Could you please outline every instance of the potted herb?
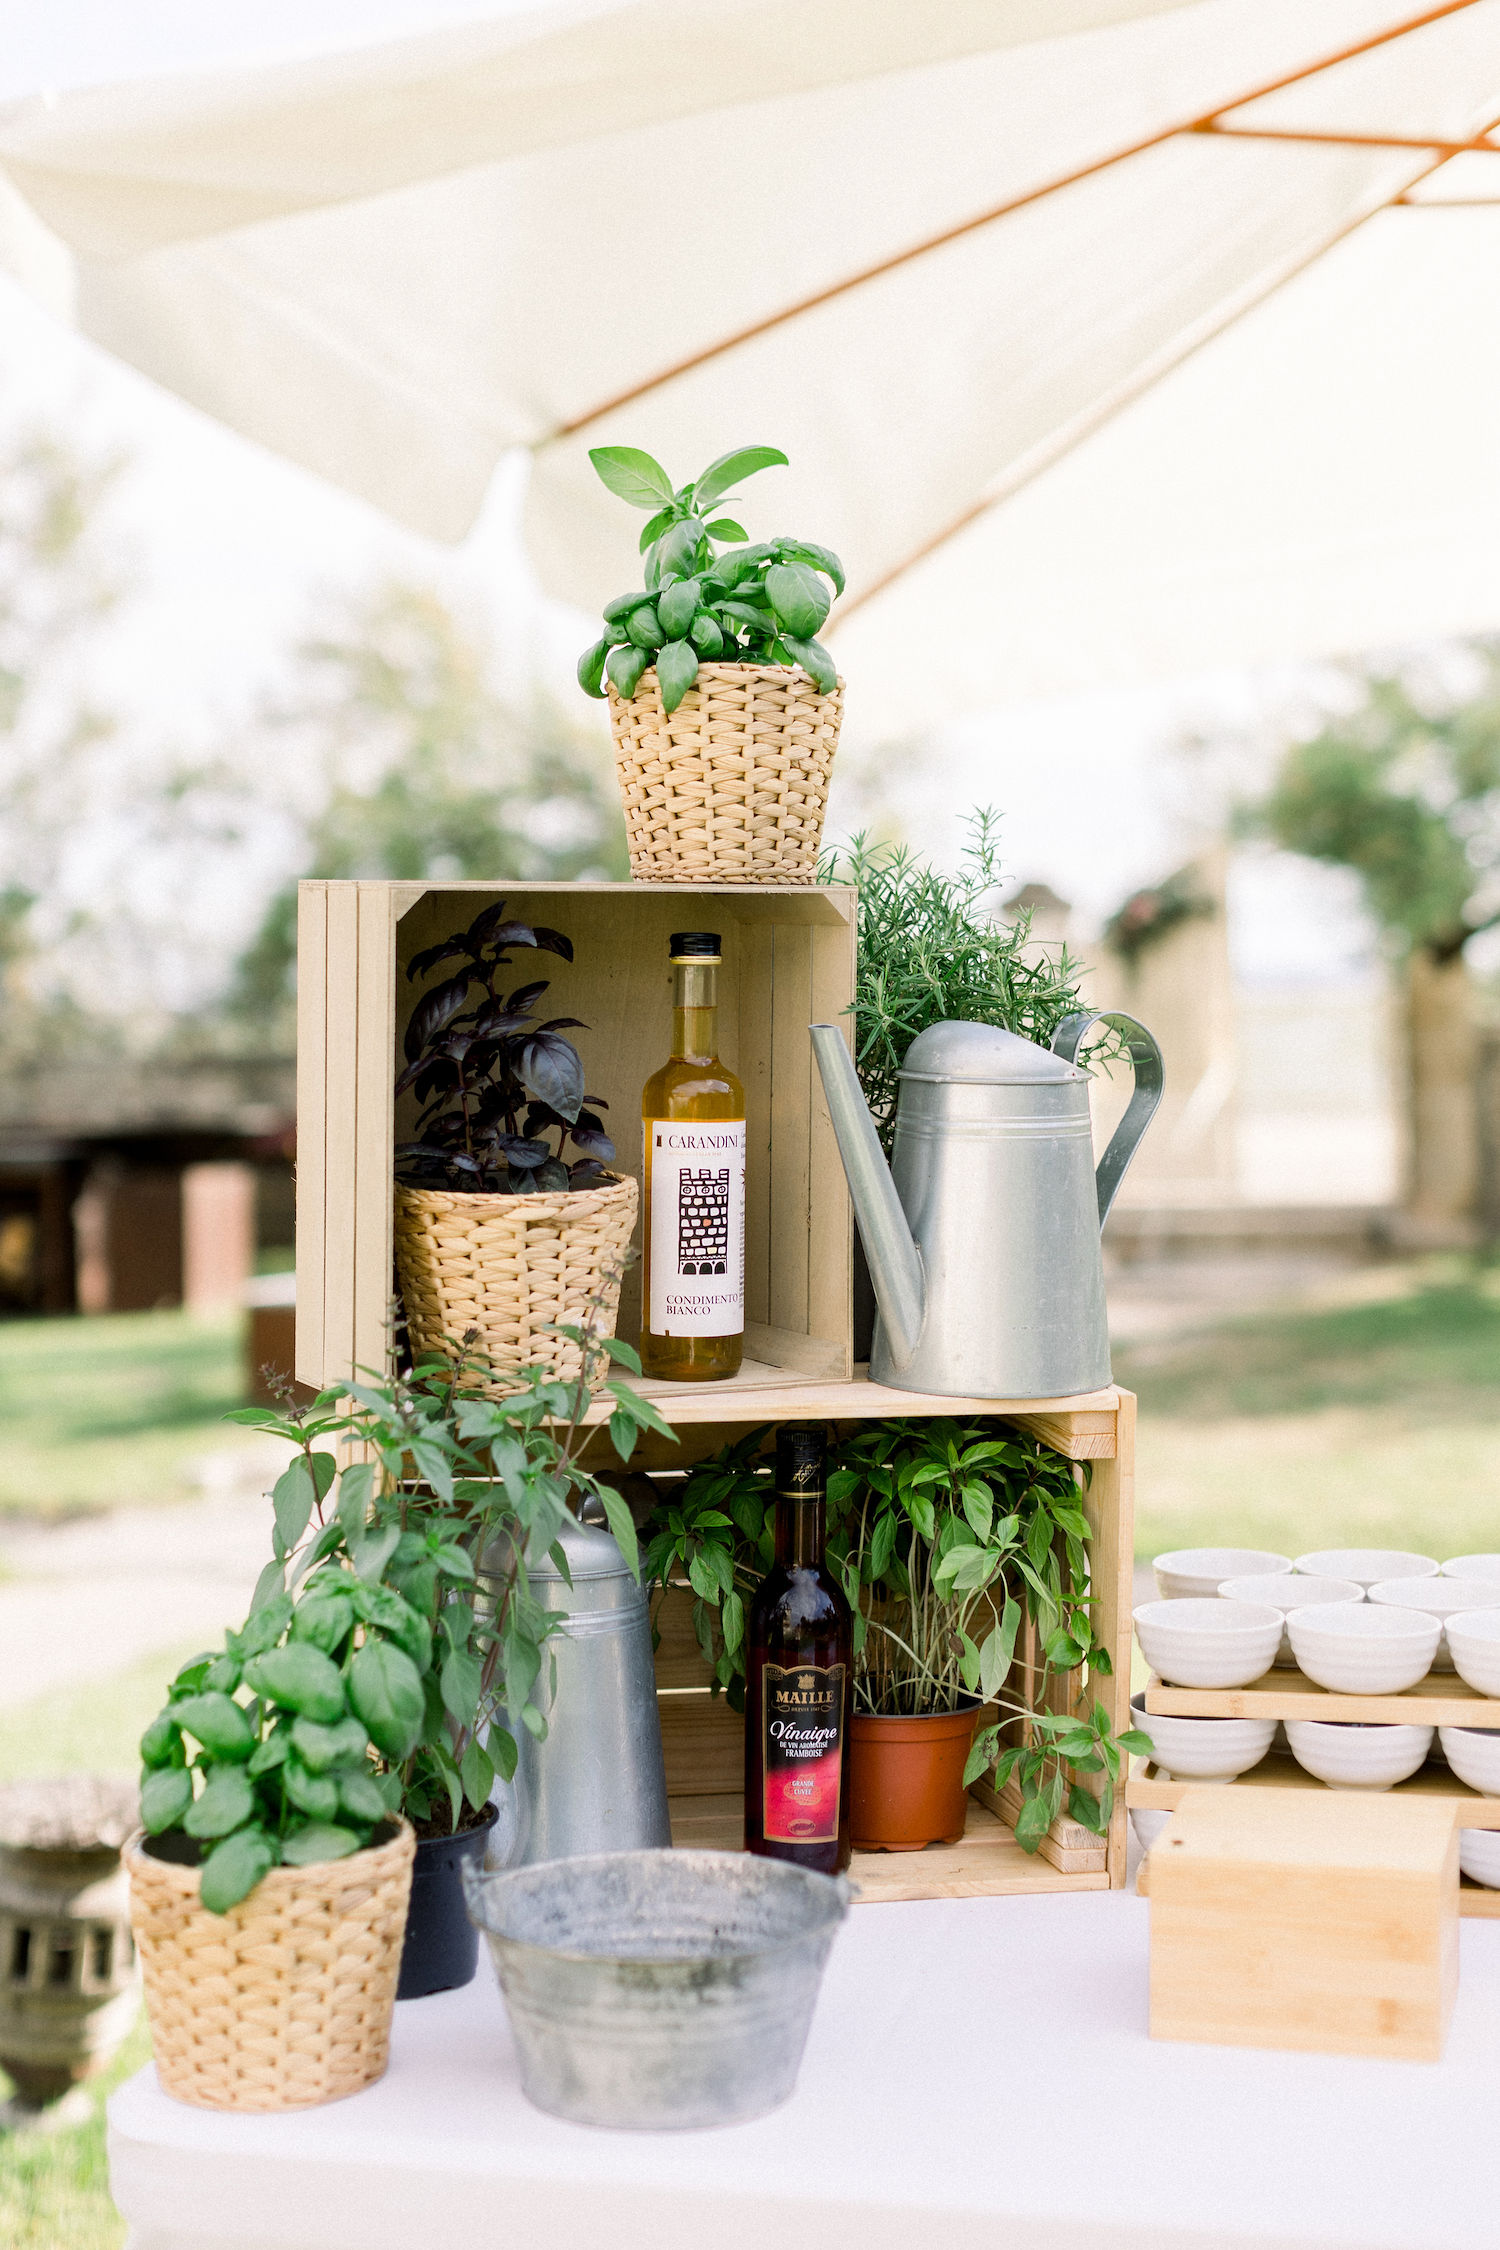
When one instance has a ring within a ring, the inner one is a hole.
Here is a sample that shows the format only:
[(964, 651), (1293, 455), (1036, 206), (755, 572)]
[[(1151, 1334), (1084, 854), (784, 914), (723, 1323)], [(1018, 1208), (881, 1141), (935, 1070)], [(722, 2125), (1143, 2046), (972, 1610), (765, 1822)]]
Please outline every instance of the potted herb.
[(398, 1144), (394, 1215), (396, 1269), (411, 1354), (454, 1353), (457, 1338), (469, 1333), (495, 1387), (527, 1387), (527, 1370), (547, 1361), (565, 1381), (578, 1373), (580, 1351), (561, 1331), (587, 1315), (613, 1332), (620, 1278), (636, 1219), (638, 1184), (607, 1169), (616, 1152), (599, 1113), (609, 1105), (586, 1092), (582, 1063), (565, 1031), (585, 1027), (571, 1017), (535, 1018), (548, 979), (512, 982), (514, 953), (539, 950), (571, 962), (573, 946), (558, 930), (508, 920), (503, 899), (485, 908), (470, 925), (415, 955), (407, 980), (444, 974), (418, 997), (407, 1022), (396, 1096), (412, 1093), (419, 1107), (412, 1137)]
[[(418, 1735), (398, 1760), (370, 1751), (388, 1806), (411, 1823), (417, 1842), (397, 1998), (408, 1999), (463, 1985), (475, 1974), (478, 1936), (464, 1909), (461, 1867), (481, 1863), (496, 1817), (493, 1788), (516, 1774), (519, 1735), (547, 1731), (535, 1691), (544, 1676), (544, 1643), (566, 1623), (533, 1594), (525, 1564), (553, 1552), (575, 1505), (596, 1498), (633, 1569), (637, 1559), (633, 1522), (620, 1494), (577, 1464), (587, 1435), (581, 1421), (599, 1361), (639, 1370), (631, 1348), (600, 1336), (596, 1305), (566, 1339), (579, 1357), (579, 1372), (568, 1385), (535, 1369), (527, 1389), (493, 1399), (473, 1336), (464, 1339), (456, 1362), (436, 1358), (391, 1381), (369, 1380), (300, 1408), (240, 1410), (233, 1418), (291, 1442), (297, 1453), (274, 1490), (276, 1552), (257, 1596), (273, 1599), (285, 1580), (295, 1583), (313, 1558), (343, 1555), (357, 1576), (374, 1568), (423, 1624), (409, 1639), (420, 1673), (422, 1716)], [(616, 1381), (611, 1427), (617, 1453), (627, 1458), (639, 1426), (667, 1429), (652, 1407)], [(333, 1511), (314, 1497), (332, 1491), (337, 1468), (330, 1442), (365, 1456), (342, 1472)]]
[(164, 1708), (142, 1737), (141, 1834), (127, 1848), (133, 1928), (142, 1965), (157, 2070), (165, 2090), (188, 2102), (217, 2109), (280, 2110), (340, 2098), (383, 2074), (408, 1907), (415, 1837), (397, 1813), (400, 1767), (422, 1736), (429, 1627), (389, 1581), (384, 1564), (348, 1540), (336, 1512), (312, 1544), (323, 1556), (295, 1594), (267, 1589), (242, 1628), (177, 1674)]
[[(865, 1848), (913, 1849), (962, 1834), (965, 1790), (977, 1779), (1013, 1780), (1021, 1800), (1016, 1839), (1033, 1852), (1063, 1808), (1096, 1834), (1107, 1827), (1122, 1750), (1141, 1746), (1134, 1736), (1114, 1736), (1102, 1706), (1062, 1714), (1048, 1708), (1055, 1675), (1085, 1667), (1096, 1677), (1110, 1662), (1091, 1632), (1085, 1522), (1071, 1464), (1037, 1442), (1017, 1439), (991, 1420), (869, 1423), (837, 1443), (828, 1481), (829, 1563), (840, 1571), (854, 1615), (855, 1674), (851, 1742), (855, 1842)], [(765, 1433), (758, 1432), (698, 1467), (660, 1504), (648, 1528), (645, 1568), (660, 1588), (690, 1586), (698, 1641), (732, 1703), (743, 1704), (745, 1602), (770, 1563), (769, 1482), (761, 1463)], [(1038, 1650), (1033, 1667), (1016, 1665), (1016, 1641), (1028, 1621)], [(996, 1706), (1001, 1717), (974, 1736), (983, 1707)]]
[[(992, 1024), (1046, 1047), (1063, 1018), (1085, 1006), (1079, 990), (1080, 965), (1066, 953), (1042, 953), (1031, 943), (1029, 913), (1002, 920), (995, 911), (1003, 880), (996, 813), (982, 808), (969, 817), (970, 834), (956, 875), (948, 876), (915, 859), (906, 847), (855, 837), (845, 852), (824, 855), (819, 880), (854, 884), (859, 891), (856, 995), (852, 1010), (856, 1070), (887, 1161), (892, 1154), (900, 1069), (916, 1035), (942, 1021)], [(869, 1359), (876, 1303), (862, 1240), (856, 1229), (854, 1249), (854, 1356)]]
[(595, 448), (589, 456), (606, 487), (650, 517), (640, 536), (644, 584), (605, 606), (602, 634), (579, 661), (578, 678), (587, 694), (608, 699), (634, 878), (659, 881), (752, 880), (814, 882), (830, 773), (842, 716), (843, 684), (817, 636), (845, 579), (838, 557), (825, 547), (792, 537), (751, 544), (739, 522), (716, 511), (729, 505), (732, 485), (787, 458), (774, 447), (735, 448), (679, 489), (650, 455), (630, 447)]

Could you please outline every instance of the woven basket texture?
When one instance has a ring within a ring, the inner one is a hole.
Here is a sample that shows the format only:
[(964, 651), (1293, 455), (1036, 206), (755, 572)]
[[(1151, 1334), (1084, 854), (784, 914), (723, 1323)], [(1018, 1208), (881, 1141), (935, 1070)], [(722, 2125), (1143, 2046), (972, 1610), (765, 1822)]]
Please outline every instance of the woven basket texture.
[(153, 1858), (139, 1833), (124, 1849), (131, 1880), (131, 1919), (142, 1968), (156, 2066), (163, 2089), (183, 2102), (218, 2110), (275, 2111), (312, 2106), (354, 2093), (384, 2074), (410, 1893), (415, 1838), (404, 1821), (393, 1839), (341, 1861), (273, 1869), (241, 1904), (220, 1918), (199, 1904), (199, 1871)]
[(622, 699), (611, 683), (607, 690), (633, 879), (658, 882), (747, 881), (814, 883), (829, 782), (842, 717), (844, 682), (825, 695), (800, 667), (702, 664), (696, 682), (670, 716), (663, 711), (655, 667), (645, 670), (632, 698)]
[[(584, 1324), (594, 1298), (603, 1298), (596, 1322), (599, 1333), (612, 1336), (618, 1310), (619, 1284), (637, 1218), (638, 1185), (629, 1177), (599, 1189), (518, 1196), (395, 1187), (394, 1239), (397, 1273), (413, 1352), (442, 1352), (471, 1330), (477, 1331), (476, 1348), (500, 1370), (518, 1370), (514, 1383), (500, 1372), (488, 1387), (499, 1394), (524, 1387), (518, 1371), (543, 1365), (566, 1380), (576, 1379), (581, 1355), (577, 1346), (548, 1332), (550, 1323)], [(596, 1373), (596, 1389), (611, 1371), (605, 1366)]]

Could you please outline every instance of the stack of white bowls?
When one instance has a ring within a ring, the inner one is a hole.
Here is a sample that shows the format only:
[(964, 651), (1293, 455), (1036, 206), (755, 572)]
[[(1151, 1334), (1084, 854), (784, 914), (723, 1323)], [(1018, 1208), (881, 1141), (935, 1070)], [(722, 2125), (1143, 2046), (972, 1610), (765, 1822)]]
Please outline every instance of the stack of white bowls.
[[(1500, 1621), (1489, 1601), (1445, 1623), (1445, 1637), (1453, 1666), (1472, 1689), (1485, 1696), (1500, 1696)], [(1500, 1730), (1441, 1727), (1439, 1733), (1443, 1752), (1453, 1773), (1468, 1786), (1486, 1795), (1500, 1795)], [(1460, 1867), (1471, 1879), (1491, 1887), (1500, 1887), (1500, 1831), (1460, 1829)], [(1500, 1586), (1500, 1553), (1479, 1553), (1452, 1558), (1442, 1566), (1443, 1581), (1461, 1584), (1476, 1597)]]
[[(1256, 1549), (1192, 1549), (1160, 1555), (1153, 1565), (1161, 1599), (1135, 1608), (1136, 1634), (1145, 1659), (1163, 1680), (1190, 1687), (1238, 1687), (1259, 1678), (1274, 1660), (1282, 1635), (1282, 1611), (1265, 1602), (1224, 1599), (1218, 1589), (1233, 1576), (1269, 1577), (1290, 1574), (1291, 1559)], [(1277, 1730), (1274, 1721), (1179, 1717), (1146, 1713), (1142, 1694), (1132, 1698), (1131, 1725), (1151, 1738), (1153, 1763), (1165, 1778), (1227, 1784), (1257, 1764), (1265, 1755)], [(1168, 1814), (1138, 1808), (1130, 1817), (1143, 1845), (1149, 1847)]]
[[(1430, 1557), (1394, 1550), (1325, 1550), (1295, 1558), (1244, 1549), (1190, 1549), (1161, 1555), (1154, 1566), (1160, 1598), (1133, 1613), (1142, 1653), (1163, 1681), (1186, 1687), (1233, 1689), (1259, 1680), (1269, 1665), (1294, 1665), (1330, 1692), (1372, 1695), (1400, 1694), (1435, 1669), (1454, 1669), (1479, 1694), (1500, 1697), (1500, 1555), (1464, 1555), (1441, 1567)], [(1298, 1763), (1330, 1787), (1385, 1790), (1416, 1772), (1432, 1752), (1434, 1728), (1409, 1724), (1288, 1721), (1285, 1736)], [(1154, 1764), (1164, 1777), (1228, 1783), (1260, 1762), (1277, 1731), (1274, 1721), (1188, 1718), (1148, 1714), (1139, 1695), (1132, 1702), (1132, 1724), (1152, 1739)], [(1500, 1795), (1500, 1730), (1442, 1728), (1441, 1748), (1456, 1776), (1481, 1793)], [(1467, 1830), (1461, 1832), (1460, 1863), (1474, 1879), (1500, 1887), (1500, 1832)], [(1132, 1816), (1146, 1843), (1167, 1815), (1144, 1813)]]

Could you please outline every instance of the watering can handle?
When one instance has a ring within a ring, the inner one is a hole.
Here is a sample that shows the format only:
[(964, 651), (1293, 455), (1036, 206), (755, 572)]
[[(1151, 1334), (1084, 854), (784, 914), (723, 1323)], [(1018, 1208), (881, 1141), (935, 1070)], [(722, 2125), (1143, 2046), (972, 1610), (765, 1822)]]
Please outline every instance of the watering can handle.
[(1068, 1014), (1056, 1028), (1051, 1043), (1052, 1051), (1069, 1063), (1075, 1063), (1085, 1034), (1096, 1024), (1106, 1025), (1122, 1035), (1132, 1061), (1134, 1081), (1130, 1102), (1097, 1167), (1095, 1180), (1101, 1230), (1131, 1159), (1162, 1098), (1164, 1079), (1163, 1057), (1153, 1036), (1136, 1020), (1123, 1014), (1082, 1011)]

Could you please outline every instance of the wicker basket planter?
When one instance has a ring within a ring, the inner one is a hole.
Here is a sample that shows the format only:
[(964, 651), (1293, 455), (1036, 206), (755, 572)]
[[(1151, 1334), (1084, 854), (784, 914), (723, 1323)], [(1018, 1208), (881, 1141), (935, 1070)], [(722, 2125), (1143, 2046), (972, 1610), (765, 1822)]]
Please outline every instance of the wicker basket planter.
[(339, 1861), (273, 1869), (238, 1907), (219, 1917), (200, 1906), (198, 1869), (156, 1858), (139, 1834), (125, 1848), (131, 1883), (131, 1920), (143, 1973), (156, 2067), (163, 2089), (184, 2102), (218, 2110), (275, 2111), (312, 2106), (356, 2092), (383, 2075), (407, 1916), (414, 1849), (414, 1832), (404, 1821), (388, 1841)]
[(815, 882), (829, 780), (842, 717), (843, 681), (825, 695), (801, 668), (707, 663), (673, 714), (664, 713), (654, 667), (644, 672), (633, 697), (623, 700), (611, 684), (607, 690), (633, 879), (660, 882)]
[(613, 1334), (620, 1278), (637, 1219), (638, 1185), (631, 1177), (598, 1189), (513, 1196), (395, 1186), (394, 1241), (397, 1273), (413, 1352), (441, 1351), (473, 1329), (478, 1349), (500, 1369), (546, 1365), (567, 1381), (578, 1374), (579, 1349), (548, 1331), (552, 1323), (582, 1324), (593, 1298), (603, 1296), (602, 1333)]

